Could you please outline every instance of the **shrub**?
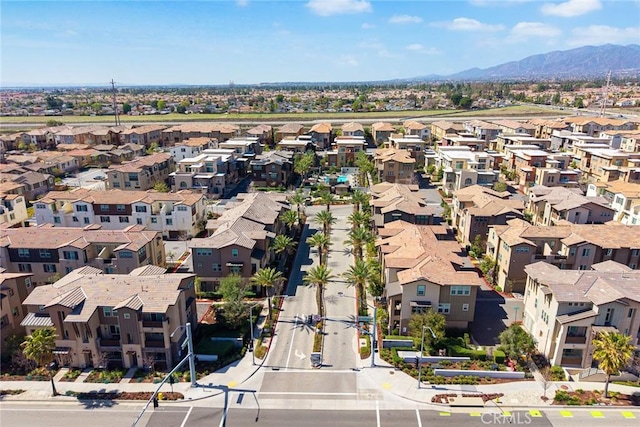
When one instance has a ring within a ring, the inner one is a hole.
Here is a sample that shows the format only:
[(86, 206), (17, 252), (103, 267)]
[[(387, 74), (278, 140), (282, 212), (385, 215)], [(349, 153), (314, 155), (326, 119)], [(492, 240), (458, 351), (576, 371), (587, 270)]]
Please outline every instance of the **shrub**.
[(494, 362), (498, 364), (504, 364), (506, 356), (504, 352), (504, 351), (499, 350), (495, 350), (493, 354), (494, 356)]
[(552, 381), (564, 381), (566, 380), (566, 376), (564, 370), (559, 366), (553, 366), (550, 368), (550, 372)]
[(258, 344), (254, 349), (254, 353), (255, 357), (259, 359), (263, 359), (265, 357), (267, 349), (267, 347), (261, 344)]

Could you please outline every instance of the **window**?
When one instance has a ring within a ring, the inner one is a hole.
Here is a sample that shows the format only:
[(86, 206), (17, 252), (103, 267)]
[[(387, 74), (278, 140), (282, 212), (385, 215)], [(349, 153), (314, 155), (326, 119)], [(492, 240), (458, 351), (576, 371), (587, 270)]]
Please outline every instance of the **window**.
[(631, 252), (632, 256), (634, 256), (634, 257), (639, 255), (640, 253), (640, 249), (633, 249)]
[(84, 219), (83, 217), (84, 224), (90, 224), (90, 218), (86, 217)]
[(103, 307), (103, 315), (106, 317), (112, 317), (112, 308), (110, 307)]
[(173, 225), (173, 220), (171, 218), (167, 218), (166, 221), (166, 225)]
[(579, 268), (579, 270), (587, 270), (587, 265), (580, 265)]
[(40, 249), (42, 250), (39, 250), (39, 254), (40, 258), (51, 258), (51, 254), (49, 250), (44, 249)]
[(129, 218), (127, 217), (120, 216), (119, 218), (119, 222), (122, 223), (129, 223)]
[(50, 273), (54, 273), (57, 271), (56, 266), (55, 264), (43, 264), (43, 268), (44, 272)]
[(124, 250), (119, 252), (119, 258), (133, 258), (133, 253), (130, 251)]
[(136, 222), (138, 225), (142, 225), (143, 223), (142, 218), (136, 218)]
[(74, 222), (79, 222), (79, 221), (78, 217), (74, 216), (72, 218), (73, 223)]
[(27, 258), (30, 256), (30, 252), (29, 249), (18, 249), (18, 256), (22, 258)]
[(633, 317), (634, 311), (635, 311), (634, 308), (629, 308), (628, 312), (628, 316), (626, 317), (630, 318)]
[(54, 216), (53, 219), (54, 219), (54, 223), (56, 224), (60, 224), (61, 222), (61, 221), (60, 217), (56, 216)]
[(212, 256), (213, 251), (211, 250), (213, 249), (195, 249), (195, 254), (198, 256)]
[(109, 325), (109, 331), (111, 335), (120, 335), (120, 330), (119, 325), (115, 325), (111, 324), (113, 325)]
[(157, 224), (157, 218), (153, 217), (151, 219), (151, 223), (153, 224)]
[(110, 217), (108, 216), (100, 216), (100, 221), (103, 222), (108, 222), (106, 223), (110, 222)]
[(583, 248), (582, 252), (582, 256), (584, 257), (589, 256), (590, 252), (590, 248)]
[(147, 212), (147, 208), (146, 206), (142, 206), (136, 205), (135, 208), (135, 212), (140, 213), (145, 213)]
[(31, 286), (31, 278), (26, 278), (25, 280), (25, 284), (27, 288), (30, 288)]
[(63, 251), (63, 258), (67, 260), (78, 260), (78, 253), (75, 251)]
[(239, 252), (238, 249), (232, 249), (231, 251), (231, 255), (233, 258), (237, 258), (239, 256)]
[(103, 212), (108, 212), (109, 210), (109, 205), (102, 204), (101, 206), (100, 204), (100, 210)]
[(469, 311), (469, 305), (470, 304), (466, 303), (462, 305), (462, 311)]
[(32, 272), (32, 269), (31, 264), (18, 264), (19, 271), (22, 272)]
[(444, 304), (438, 304), (438, 313), (445, 314), (449, 314), (450, 312), (450, 304), (448, 303)]
[(87, 205), (76, 205), (76, 211), (79, 212), (87, 212), (88, 210), (88, 209)]
[(518, 247), (515, 252), (518, 253), (529, 253), (529, 248), (527, 247)]
[(179, 211), (188, 211), (188, 208), (185, 206), (178, 206), (177, 209)]
[(222, 270), (221, 265), (219, 264), (212, 264), (212, 271), (217, 272), (221, 272)]
[(574, 247), (573, 246), (570, 250), (570, 256), (575, 256), (576, 252), (576, 248)]
[(460, 295), (469, 296), (471, 287), (467, 285), (452, 285), (450, 291), (450, 295)]
[(116, 181), (114, 182), (112, 183), (114, 184), (112, 184), (114, 188), (118, 188), (120, 187), (120, 183)]
[(73, 267), (65, 267), (65, 274), (68, 274), (72, 272), (73, 271)]
[(46, 207), (46, 205), (44, 204), (36, 204), (36, 209), (45, 209)]
[(119, 212), (124, 212), (125, 210), (125, 205), (118, 204), (117, 206), (116, 204), (116, 210)]
[(130, 313), (123, 313), (124, 320), (125, 319), (130, 319)]
[(426, 288), (426, 286), (424, 285), (418, 285), (417, 288), (417, 296), (425, 296)]

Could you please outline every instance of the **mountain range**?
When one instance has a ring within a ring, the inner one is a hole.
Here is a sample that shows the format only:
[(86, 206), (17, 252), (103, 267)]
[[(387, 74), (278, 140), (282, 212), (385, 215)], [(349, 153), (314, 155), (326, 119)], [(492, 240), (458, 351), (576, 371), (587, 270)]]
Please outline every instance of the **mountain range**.
[(521, 60), (509, 62), (483, 69), (473, 68), (450, 75), (429, 75), (406, 79), (412, 81), (456, 80), (523, 80), (546, 79), (571, 79), (599, 77), (604, 78), (610, 70), (613, 77), (637, 77), (640, 72), (640, 45), (634, 44), (626, 46), (608, 44), (599, 46), (586, 46), (564, 51), (555, 51), (543, 54), (532, 55)]

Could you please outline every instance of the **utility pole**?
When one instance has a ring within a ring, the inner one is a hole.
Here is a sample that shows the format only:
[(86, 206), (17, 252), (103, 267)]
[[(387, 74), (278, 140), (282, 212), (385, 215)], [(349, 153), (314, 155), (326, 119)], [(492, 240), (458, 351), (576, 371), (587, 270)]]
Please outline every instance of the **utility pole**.
[(117, 93), (114, 80), (112, 79), (110, 83), (111, 83), (113, 92), (113, 105), (115, 120), (115, 126), (119, 126), (120, 125), (120, 121), (118, 113), (117, 104)]
[(601, 102), (600, 118), (601, 117), (605, 117), (606, 111), (606, 107), (608, 98), (608, 94), (610, 83), (611, 75), (611, 71), (610, 69), (607, 75), (607, 81), (606, 85), (604, 89), (603, 98)]

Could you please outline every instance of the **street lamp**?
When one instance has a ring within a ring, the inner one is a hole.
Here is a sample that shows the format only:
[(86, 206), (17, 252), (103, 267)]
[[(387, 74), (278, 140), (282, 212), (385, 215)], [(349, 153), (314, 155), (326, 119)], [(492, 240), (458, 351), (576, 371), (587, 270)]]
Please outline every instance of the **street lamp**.
[[(376, 329), (377, 307), (374, 305), (372, 306), (365, 302), (368, 308), (373, 308), (373, 321), (372, 342), (371, 363), (370, 367), (375, 367), (375, 361), (376, 339)], [(346, 296), (343, 292), (338, 292), (339, 297), (346, 297), (355, 299), (355, 297)]]
[(197, 385), (196, 381), (195, 358), (192, 335), (191, 325), (190, 321), (184, 325), (178, 326), (170, 335), (171, 339), (177, 331), (182, 329), (186, 329), (186, 340), (180, 345), (183, 350), (186, 344), (188, 350), (189, 364), (191, 384), (191, 387), (196, 387)]
[(253, 308), (257, 306), (263, 304), (259, 302), (254, 304), (249, 307), (249, 315), (250, 329), (251, 339), (249, 347), (249, 351), (251, 352), (252, 356), (252, 365), (256, 365), (255, 361), (254, 344), (254, 331), (252, 317), (253, 312)]
[(418, 371), (419, 371), (417, 387), (419, 390), (421, 387), (421, 382), (422, 358), (424, 346), (424, 337), (425, 329), (429, 330), (433, 338), (435, 339), (437, 338), (435, 333), (432, 328), (426, 325), (423, 325), (422, 330), (421, 341), (421, 345), (419, 358), (419, 362)]

